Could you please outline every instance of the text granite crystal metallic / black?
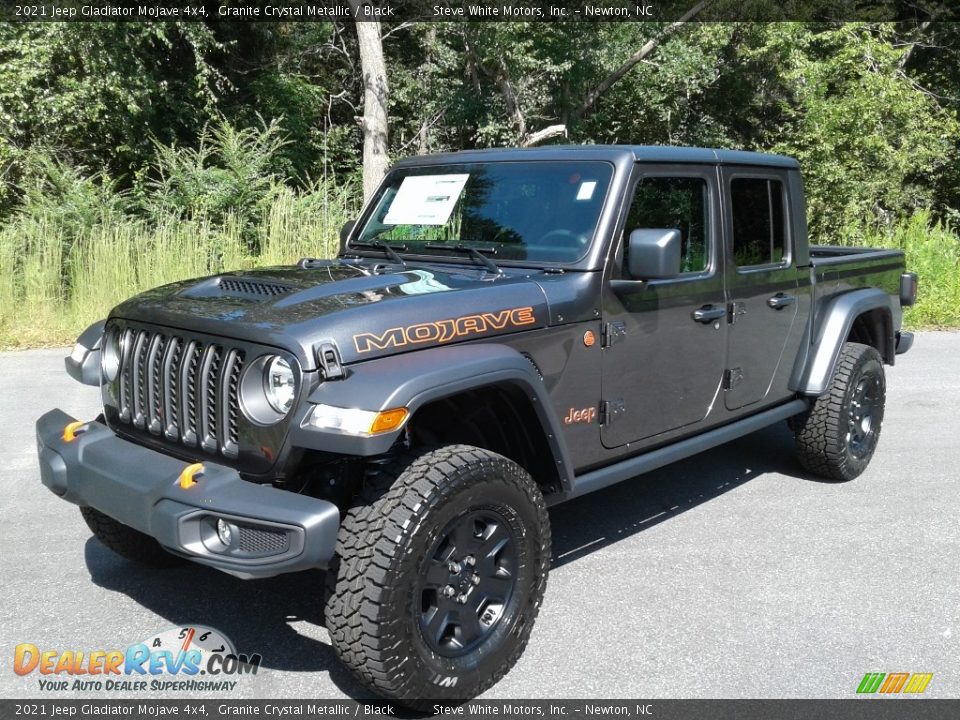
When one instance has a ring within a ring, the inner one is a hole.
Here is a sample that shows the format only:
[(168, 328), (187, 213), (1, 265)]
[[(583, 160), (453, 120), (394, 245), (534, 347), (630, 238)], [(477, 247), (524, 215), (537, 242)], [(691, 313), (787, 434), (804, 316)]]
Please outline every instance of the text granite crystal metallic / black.
[(392, 169), (357, 220), (344, 226), (338, 258), (188, 280), (153, 289), (124, 302), (82, 334), (65, 364), (72, 377), (102, 390), (103, 416), (79, 420), (53, 409), (36, 422), (42, 481), (57, 495), (76, 504), (97, 538), (120, 556), (152, 566), (192, 560), (248, 579), (313, 568), (327, 569), (323, 613), (337, 655), (371, 691), (413, 707), (476, 696), (507, 673), (526, 644), (546, 586), (550, 557), (549, 505), (578, 497), (784, 420), (795, 431), (799, 461), (809, 471), (838, 482), (863, 473), (878, 445), (885, 402), (884, 367), (910, 348), (914, 336), (901, 330), (902, 308), (915, 302), (918, 284), (899, 251), (809, 246), (799, 165), (788, 157), (722, 150), (633, 146), (560, 146), (455, 153), (406, 159)]

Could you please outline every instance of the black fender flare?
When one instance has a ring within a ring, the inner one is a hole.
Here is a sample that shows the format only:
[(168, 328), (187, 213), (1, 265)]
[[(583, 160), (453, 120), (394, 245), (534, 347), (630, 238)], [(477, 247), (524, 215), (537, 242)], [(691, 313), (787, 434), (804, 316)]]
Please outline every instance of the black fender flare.
[(857, 318), (865, 312), (881, 310), (884, 315), (886, 348), (880, 351), (887, 363), (892, 362), (894, 335), (892, 324), (891, 297), (885, 292), (877, 288), (865, 288), (847, 292), (833, 298), (820, 310), (816, 319), (814, 340), (807, 353), (801, 353), (791, 376), (790, 389), (804, 395), (819, 396), (826, 392), (830, 384), (843, 346)]
[(468, 390), (494, 386), (512, 386), (523, 391), (531, 403), (553, 456), (561, 483), (565, 489), (572, 486), (573, 469), (561, 430), (561, 423), (553, 409), (541, 376), (530, 360), (513, 348), (498, 343), (477, 343), (454, 346), (440, 347), (382, 358), (348, 366), (345, 380), (322, 382), (295, 415), (291, 428), (292, 446), (346, 455), (373, 456), (387, 452), (397, 439), (403, 429), (372, 436), (361, 436), (311, 428), (306, 422), (314, 404), (378, 411), (406, 407), (413, 417), (419, 408), (431, 402)]

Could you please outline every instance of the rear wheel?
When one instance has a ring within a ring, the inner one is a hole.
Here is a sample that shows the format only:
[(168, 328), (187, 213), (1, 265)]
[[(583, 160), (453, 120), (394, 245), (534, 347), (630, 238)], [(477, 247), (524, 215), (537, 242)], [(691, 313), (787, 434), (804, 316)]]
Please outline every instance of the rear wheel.
[(115, 553), (127, 559), (147, 566), (163, 568), (179, 566), (188, 561), (168, 552), (153, 538), (115, 520), (93, 508), (84, 506), (79, 509), (88, 526), (98, 540)]
[(869, 464), (878, 443), (884, 412), (885, 400), (885, 378), (881, 356), (873, 347), (856, 343), (846, 343), (843, 348), (829, 389), (824, 395), (818, 397), (808, 412), (792, 420), (801, 464), (809, 471), (831, 479), (844, 481), (853, 479), (862, 473)]
[(401, 456), (381, 469), (343, 520), (338, 541), (338, 559), (330, 572), (325, 616), (332, 642), (340, 658), (372, 691), (415, 708), (427, 700), (450, 701), (475, 697), (498, 681), (516, 662), (526, 645), (545, 590), (550, 554), (550, 524), (540, 491), (527, 472), (503, 456), (470, 446), (454, 445), (415, 455)]

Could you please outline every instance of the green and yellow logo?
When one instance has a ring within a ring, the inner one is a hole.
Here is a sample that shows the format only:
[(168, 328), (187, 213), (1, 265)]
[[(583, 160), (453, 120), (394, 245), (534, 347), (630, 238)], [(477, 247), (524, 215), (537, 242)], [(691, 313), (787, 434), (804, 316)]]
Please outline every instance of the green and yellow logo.
[(914, 673), (898, 672), (896, 673), (866, 673), (860, 683), (856, 691), (859, 694), (873, 694), (877, 693), (886, 694), (923, 694), (933, 677), (933, 673)]

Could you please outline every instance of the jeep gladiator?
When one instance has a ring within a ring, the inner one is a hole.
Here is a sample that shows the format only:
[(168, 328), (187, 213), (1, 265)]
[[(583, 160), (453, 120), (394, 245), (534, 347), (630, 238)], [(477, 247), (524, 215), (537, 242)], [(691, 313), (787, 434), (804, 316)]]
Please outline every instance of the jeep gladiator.
[(489, 688), (510, 669), (524, 649), (545, 591), (551, 552), (548, 506), (617, 483), (783, 420), (795, 431), (799, 460), (808, 471), (837, 481), (851, 480), (865, 469), (877, 445), (884, 409), (885, 365), (910, 348), (914, 336), (901, 330), (902, 307), (914, 303), (918, 286), (900, 251), (808, 246), (803, 189), (797, 161), (782, 156), (697, 148), (575, 146), (452, 153), (404, 160), (391, 170), (356, 222), (343, 227), (339, 257), (173, 283), (127, 300), (82, 334), (65, 364), (71, 376), (102, 391), (103, 415), (85, 422), (53, 409), (36, 422), (42, 483), (77, 506), (96, 537), (122, 557), (159, 567), (190, 560), (248, 579), (316, 568), (326, 570), (326, 588), (317, 588), (333, 646), (344, 663), (374, 692), (405, 703), (469, 698)]

